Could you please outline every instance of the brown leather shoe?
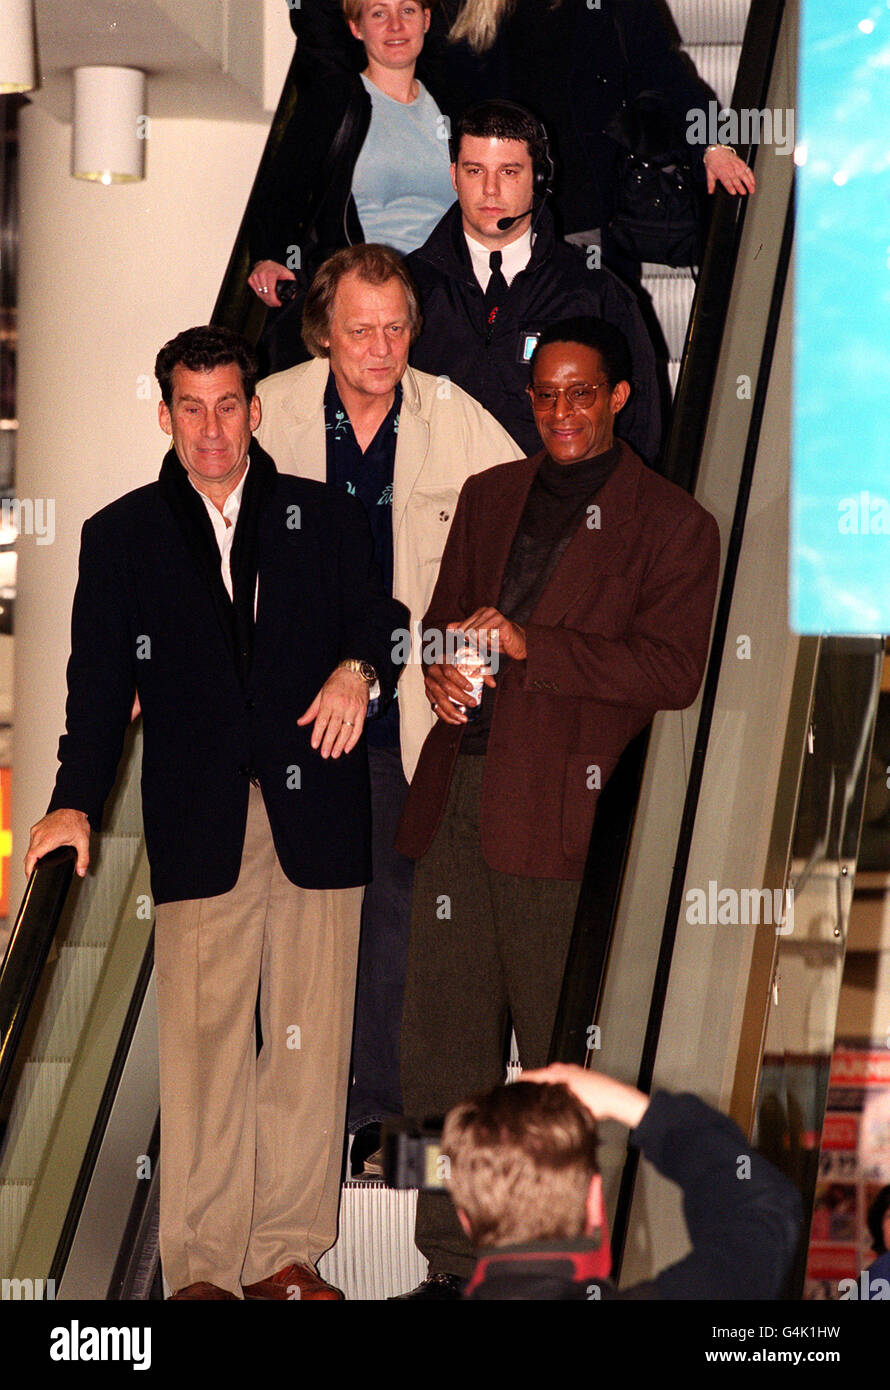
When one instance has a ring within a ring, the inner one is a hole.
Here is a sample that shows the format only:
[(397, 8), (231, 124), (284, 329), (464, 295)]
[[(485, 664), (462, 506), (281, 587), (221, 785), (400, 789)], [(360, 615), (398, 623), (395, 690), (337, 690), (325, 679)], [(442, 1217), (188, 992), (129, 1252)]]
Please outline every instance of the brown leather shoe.
[(173, 1293), (167, 1301), (186, 1300), (228, 1300), (239, 1301), (236, 1295), (209, 1282), (197, 1282), (184, 1287)]
[(242, 1287), (245, 1300), (268, 1300), (285, 1301), (289, 1300), (326, 1301), (343, 1300), (343, 1293), (323, 1281), (311, 1265), (303, 1264), (291, 1264), (268, 1278)]

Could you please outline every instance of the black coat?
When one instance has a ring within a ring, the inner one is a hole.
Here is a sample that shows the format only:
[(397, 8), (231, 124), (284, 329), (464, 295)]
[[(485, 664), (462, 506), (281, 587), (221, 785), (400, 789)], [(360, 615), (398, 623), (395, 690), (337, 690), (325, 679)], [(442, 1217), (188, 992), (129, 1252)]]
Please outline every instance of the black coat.
[(94, 830), (100, 826), (104, 803), (113, 783), (135, 692), (140, 696), (143, 724), (142, 798), (146, 842), (155, 903), (218, 895), (231, 889), (238, 877), (246, 823), (249, 779), (259, 778), (281, 866), (290, 880), (306, 889), (358, 886), (370, 878), (370, 816), (368, 772), (364, 740), (349, 756), (326, 760), (310, 747), (311, 727), (296, 724), (338, 662), (347, 657), (369, 660), (379, 673), (385, 698), (392, 695), (398, 672), (391, 660), (393, 630), (408, 627), (408, 611), (383, 591), (366, 516), (355, 499), (316, 482), (279, 474), (258, 515), (258, 603), (252, 665), (246, 687), (237, 676), (233, 654), (210, 590), (156, 482), (129, 493), (90, 518), (83, 526), (79, 578), (74, 600), (66, 728), (59, 746), (60, 767), (49, 810), (68, 807), (85, 811)]
[(411, 353), (412, 366), (435, 375), (446, 375), (481, 402), (530, 456), (541, 448), (527, 391), (530, 370), (521, 350), (526, 337), (561, 319), (581, 314), (601, 317), (620, 329), (627, 339), (634, 366), (633, 394), (616, 421), (616, 432), (649, 464), (657, 455), (661, 430), (661, 412), (653, 348), (632, 292), (606, 269), (588, 269), (586, 253), (557, 239), (548, 209), (541, 209), (535, 223), (535, 240), (529, 265), (514, 278), (498, 314), (490, 342), (486, 342), (484, 296), (473, 271), (458, 204), (454, 205), (439, 223), (425, 244), (406, 259), (420, 291), (424, 321), (421, 335)]
[[(801, 1228), (801, 1199), (796, 1189), (774, 1166), (755, 1151), (732, 1121), (691, 1094), (656, 1093), (630, 1140), (658, 1170), (681, 1188), (692, 1253), (648, 1281), (620, 1291), (590, 1271), (598, 1264), (593, 1241), (580, 1239), (562, 1244), (514, 1246), (483, 1250), (464, 1297), (477, 1300), (593, 1300), (597, 1299), (736, 1300), (778, 1299), (794, 1255)], [(750, 1172), (739, 1162), (747, 1157)]]
[[(713, 95), (678, 51), (663, 20), (664, 7), (655, 0), (606, 0), (597, 8), (589, 8), (585, 0), (564, 0), (555, 8), (550, 0), (519, 0), (502, 24), (491, 50), (475, 55), (466, 43), (450, 43), (446, 35), (459, 6), (454, 0), (433, 7), (430, 29), (416, 71), (422, 82), (450, 90), (455, 115), (469, 103), (503, 96), (530, 108), (547, 127), (557, 171), (555, 209), (562, 234), (606, 226), (613, 212), (619, 148), (603, 131), (624, 100), (647, 90), (661, 91), (684, 130), (687, 110), (706, 106)], [(291, 9), (291, 22), (298, 37), (297, 56), (300, 81), (315, 81), (322, 73), (358, 71), (364, 52), (349, 33), (339, 0), (303, 0), (299, 9)], [(624, 28), (627, 63), (611, 16), (618, 9)], [(695, 166), (701, 168), (704, 146), (689, 147)]]
[[(248, 224), (252, 264), (265, 258), (287, 265), (292, 246), (300, 247), (302, 267), (310, 276), (317, 264), (343, 246), (362, 242), (364, 238), (351, 191), (353, 172), (371, 121), (371, 101), (358, 76), (334, 73), (300, 93), (294, 113), (286, 127), (273, 163), (248, 206)], [(337, 159), (328, 159), (333, 140), (348, 116), (348, 138), (343, 142)]]
[[(358, 75), (332, 71), (298, 95), (297, 104), (269, 170), (249, 204), (248, 225), (252, 264), (266, 258), (287, 266), (291, 247), (301, 247), (301, 268), (307, 272), (307, 284), (322, 261), (340, 248), (365, 241), (352, 192), (353, 173), (370, 125), (372, 110), (371, 99)], [(440, 111), (448, 115), (452, 108), (442, 89), (424, 82)], [(343, 124), (345, 134), (333, 156), (330, 149)]]
[[(662, 18), (662, 7), (654, 0), (604, 0), (599, 8), (589, 8), (585, 0), (565, 0), (554, 10), (548, 0), (519, 0), (503, 32), (509, 90), (502, 93), (532, 110), (544, 123), (550, 136), (557, 177), (553, 202), (562, 234), (606, 227), (614, 210), (620, 148), (604, 131), (624, 100), (653, 89), (663, 95), (682, 131), (687, 127), (686, 111), (704, 106), (713, 95), (674, 46)], [(619, 12), (627, 55), (626, 63), (612, 13)], [(689, 147), (695, 167), (701, 167), (705, 146)]]

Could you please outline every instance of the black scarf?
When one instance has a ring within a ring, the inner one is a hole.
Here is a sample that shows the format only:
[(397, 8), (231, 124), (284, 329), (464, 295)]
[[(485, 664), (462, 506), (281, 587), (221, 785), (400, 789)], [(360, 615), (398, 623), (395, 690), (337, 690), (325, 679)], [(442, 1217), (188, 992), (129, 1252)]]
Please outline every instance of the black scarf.
[(171, 511), (198, 570), (207, 583), (241, 683), (247, 687), (252, 657), (254, 625), (254, 605), (258, 567), (259, 514), (263, 503), (274, 489), (277, 472), (271, 458), (253, 438), (250, 442), (248, 467), (230, 555), (233, 596), (231, 600), (222, 579), (219, 547), (205, 503), (193, 485), (173, 448), (165, 456), (159, 478), (161, 494)]

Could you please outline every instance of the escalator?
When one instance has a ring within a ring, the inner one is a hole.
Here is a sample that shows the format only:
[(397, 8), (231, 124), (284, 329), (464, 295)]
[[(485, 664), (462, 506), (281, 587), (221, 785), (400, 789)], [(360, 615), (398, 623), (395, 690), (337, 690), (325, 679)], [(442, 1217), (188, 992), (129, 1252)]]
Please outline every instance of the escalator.
[[(810, 1211), (827, 1088), (826, 1028), (833, 1035), (883, 657), (880, 639), (799, 638), (787, 626), (788, 502), (791, 406), (794, 179), (792, 159), (763, 147), (753, 152), (759, 191), (748, 206), (718, 206), (690, 322), (665, 469), (717, 517), (721, 529), (723, 566), (708, 669), (698, 700), (690, 710), (657, 716), (646, 744), (629, 750), (601, 799), (551, 1057), (585, 1063), (645, 1090), (693, 1091), (725, 1112), (796, 1182)], [(638, 1170), (637, 1156), (614, 1126), (605, 1126), (601, 1157), (619, 1282), (632, 1286), (689, 1251), (678, 1190), (648, 1167)], [(765, 9), (754, 4), (733, 100), (734, 109), (794, 110), (796, 103), (796, 5), (772, 6), (773, 36)], [(821, 1081), (804, 1096), (794, 1086), (795, 1065), (823, 1053)], [(799, 1299), (803, 1286), (803, 1260), (794, 1269), (786, 1293)], [(820, 804), (819, 833), (805, 826), (814, 798)], [(757, 45), (774, 46), (774, 61), (762, 67)], [(722, 260), (736, 265), (731, 284), (719, 273)]]
[[(793, 226), (793, 164), (772, 148), (740, 149), (759, 179), (751, 205), (719, 194), (699, 281), (652, 266), (646, 282), (674, 355), (675, 411), (663, 469), (716, 515), (722, 531), (724, 566), (710, 665), (695, 707), (663, 715), (629, 748), (600, 800), (552, 1050), (553, 1059), (585, 1061), (630, 1082), (696, 1090), (753, 1129), (778, 950), (791, 944), (770, 925), (731, 937), (688, 920), (688, 894), (708, 882), (785, 891), (792, 869), (792, 842), (819, 674), (832, 662), (864, 672), (850, 714), (851, 758), (867, 747), (873, 651), (863, 642), (840, 654), (828, 642), (794, 637), (787, 629), (785, 597), (790, 271)], [(137, 731), (101, 835), (97, 871), (63, 902), (71, 862), (42, 862), (31, 880), (0, 979), (0, 1276), (53, 1281), (56, 1298), (161, 1298), (157, 1253), (158, 1111), (155, 1002), (151, 974), (151, 902), (139, 820)], [(795, 0), (752, 0), (742, 43), (747, 0), (677, 0), (673, 7), (701, 74), (728, 99), (728, 73), (741, 53), (731, 105), (736, 109), (795, 106)], [(383, 1297), (413, 1284), (411, 1195), (347, 1183), (338, 1244), (321, 1265), (323, 1274), (353, 1297)], [(654, 1191), (627, 1160), (623, 1138), (606, 1134), (604, 1173), (618, 1249), (627, 1248), (623, 1279), (647, 1278)], [(242, 227), (213, 317), (257, 335), (262, 308), (246, 287), (247, 251)], [(259, 171), (260, 178), (296, 96), (289, 78)], [(676, 1233), (659, 1226), (659, 1264), (671, 1258), (683, 1226), (678, 1213)], [(49, 960), (37, 978), (23, 979), (21, 959), (35, 960), (38, 937)], [(847, 840), (857, 823), (857, 778), (846, 799)]]
[[(151, 1147), (158, 1106), (156, 1038), (151, 981), (152, 904), (141, 822), (139, 731), (131, 730), (89, 877), (67, 894), (73, 871), (73, 852), (59, 851), (41, 861), (30, 879), (0, 974), (0, 1275), (23, 1280), (51, 1280), (57, 1297), (104, 1298), (132, 1207), (150, 1185)], [(85, 1252), (83, 1261), (71, 1260), (72, 1249)], [(84, 1278), (73, 1276), (79, 1262)]]

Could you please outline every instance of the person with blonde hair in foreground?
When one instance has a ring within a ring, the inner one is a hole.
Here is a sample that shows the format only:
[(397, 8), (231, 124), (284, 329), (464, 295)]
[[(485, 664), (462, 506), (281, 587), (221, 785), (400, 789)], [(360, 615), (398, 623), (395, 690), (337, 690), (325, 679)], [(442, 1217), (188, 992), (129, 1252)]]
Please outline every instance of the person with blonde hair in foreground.
[[(446, 1117), (441, 1149), (449, 1161), (448, 1185), (461, 1225), (477, 1251), (478, 1262), (462, 1297), (477, 1300), (778, 1299), (798, 1240), (801, 1221), (800, 1196), (788, 1180), (750, 1146), (737, 1125), (693, 1095), (657, 1092), (650, 1098), (635, 1088), (574, 1065), (556, 1064), (455, 1106)], [(620, 1291), (610, 1282), (611, 1256), (601, 1177), (596, 1157), (598, 1120), (615, 1119), (630, 1128), (630, 1142), (682, 1191), (692, 1252), (650, 1280)]]

